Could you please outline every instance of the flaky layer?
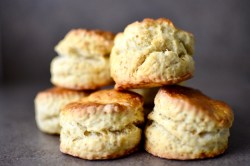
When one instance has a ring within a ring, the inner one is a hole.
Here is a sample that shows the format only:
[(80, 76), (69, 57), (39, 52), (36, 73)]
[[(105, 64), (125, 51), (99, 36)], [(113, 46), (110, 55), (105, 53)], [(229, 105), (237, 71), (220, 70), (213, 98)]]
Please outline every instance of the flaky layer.
[(226, 150), (228, 144), (229, 130), (233, 121), (233, 115), (231, 109), (224, 103), (212, 99), (206, 96), (197, 90), (185, 87), (175, 85), (161, 88), (157, 94), (155, 100), (155, 106), (153, 111), (148, 116), (149, 123), (146, 127), (145, 132), (146, 141), (145, 142), (145, 148), (148, 152), (160, 157), (172, 159), (195, 159), (213, 157), (222, 153)]
[(74, 121), (64, 121), (63, 124), (63, 128), (61, 134), (60, 141), (61, 139), (60, 148), (61, 152), (65, 153), (85, 159), (91, 160), (104, 159), (109, 159), (116, 158), (127, 155), (137, 150), (141, 139), (141, 129), (140, 129), (134, 125), (129, 125), (119, 130), (105, 130), (93, 131), (88, 129), (81, 125), (81, 123)]
[(167, 117), (173, 118), (180, 121), (184, 120), (187, 117), (190, 123), (204, 123), (204, 127), (208, 125), (205, 123), (213, 123), (215, 127), (221, 127), (230, 128), (232, 124), (234, 118), (233, 113), (230, 107), (226, 103), (216, 100), (210, 98), (198, 90), (186, 87), (175, 85), (171, 86), (167, 86), (160, 89), (156, 96), (155, 101), (155, 106), (154, 110), (158, 112)]
[(120, 92), (113, 90), (102, 90), (94, 93), (88, 97), (81, 100), (82, 101), (71, 103), (64, 107), (60, 113), (60, 123), (62, 127), (60, 148), (63, 153), (65, 153), (82, 158), (91, 160), (96, 159), (108, 159), (120, 157), (131, 153), (137, 149), (141, 139), (141, 131), (140, 127), (144, 121), (143, 104), (142, 96), (132, 92)]
[(54, 87), (47, 90), (39, 92), (36, 97), (34, 102), (35, 102), (35, 116), (38, 128), (42, 131), (47, 133), (56, 134), (60, 134), (60, 130), (61, 128), (59, 122), (59, 113), (61, 108), (67, 104), (71, 102), (76, 101), (88, 95), (89, 93), (90, 92), (77, 91), (73, 91), (61, 88), (55, 87)]
[(179, 130), (180, 136), (173, 134), (171, 130), (167, 129), (161, 125), (154, 121), (153, 123), (146, 127), (145, 134), (145, 150), (150, 153), (156, 156), (164, 158), (173, 159), (187, 160), (194, 159), (199, 159), (213, 157), (223, 153), (226, 149), (228, 145), (229, 128), (220, 129), (208, 132), (201, 133), (199, 134), (188, 131)]
[(76, 29), (73, 29), (66, 35), (64, 39), (60, 41), (58, 45), (55, 47), (55, 51), (60, 55), (62, 56), (81, 57), (105, 56), (109, 56), (109, 55), (113, 46), (113, 43), (114, 35), (110, 32), (98, 30), (77, 29)]
[(142, 124), (144, 120), (143, 113), (143, 108), (141, 107), (136, 109), (115, 103), (113, 104), (102, 104), (94, 102), (86, 101), (82, 102), (77, 102), (70, 104), (63, 108), (62, 112), (61, 110), (60, 120), (63, 124), (64, 121), (74, 121), (78, 122), (83, 126), (89, 130), (93, 131), (108, 130), (119, 130), (131, 124)]
[(115, 89), (143, 88), (146, 87), (152, 87), (177, 83), (181, 82), (192, 77), (194, 70), (194, 62), (192, 57), (193, 53), (193, 46), (194, 44), (193, 35), (184, 31), (175, 28), (169, 20), (165, 19), (159, 19), (155, 20), (149, 19), (145, 19), (141, 22), (136, 22), (129, 25), (125, 28), (124, 32), (117, 35), (115, 39), (115, 43), (111, 53), (111, 75), (116, 83)]
[(52, 60), (51, 65), (51, 82), (56, 85), (62, 87), (78, 90), (91, 89), (95, 89), (99, 88), (103, 86), (109, 85), (113, 82), (110, 76), (110, 74), (109, 59), (105, 57), (94, 57), (88, 58), (80, 57), (82, 58), (68, 57), (56, 57)]

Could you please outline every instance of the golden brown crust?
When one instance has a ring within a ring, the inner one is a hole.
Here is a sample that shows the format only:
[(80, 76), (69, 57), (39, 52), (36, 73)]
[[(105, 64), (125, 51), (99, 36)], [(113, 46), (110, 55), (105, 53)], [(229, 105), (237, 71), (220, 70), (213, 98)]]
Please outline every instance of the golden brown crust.
[(117, 91), (113, 89), (111, 90), (101, 90), (91, 94), (89, 97), (89, 99), (94, 101), (98, 101), (102, 103), (111, 103), (115, 102), (123, 104), (128, 104), (131, 106), (136, 107), (144, 102), (142, 96), (136, 93), (129, 91)]
[(119, 92), (115, 90), (101, 90), (93, 93), (89, 96), (87, 98), (83, 98), (81, 101), (68, 104), (61, 111), (62, 113), (79, 114), (90, 114), (97, 113), (98, 111), (96, 110), (101, 110), (101, 112), (105, 112), (105, 111), (104, 107), (108, 105), (113, 108), (110, 110), (111, 109), (106, 110), (110, 113), (111, 112), (122, 112), (129, 109), (127, 107), (131, 108), (132, 107), (136, 108), (139, 106), (143, 105), (143, 99), (140, 95), (133, 92), (127, 91), (119, 91)]
[(177, 154), (171, 153), (160, 153), (156, 151), (155, 150), (155, 149), (147, 144), (145, 144), (145, 150), (149, 153), (155, 156), (162, 158), (178, 160), (191, 160), (200, 159), (211, 158), (215, 157), (224, 153), (227, 148), (227, 147), (223, 149), (219, 150), (221, 151), (216, 151), (216, 153), (202, 153), (198, 155), (194, 156), (192, 156), (189, 154), (181, 154), (175, 153)]
[(61, 96), (66, 95), (77, 94), (81, 93), (86, 95), (86, 96), (93, 92), (94, 91), (88, 90), (83, 91), (81, 90), (82, 91), (77, 91), (69, 89), (62, 88), (62, 87), (61, 87), (56, 86), (52, 87), (43, 91), (41, 91), (37, 94), (37, 98), (41, 98), (45, 97), (46, 98), (50, 96)]
[(58, 87), (63, 87), (65, 90), (65, 88), (69, 89), (73, 91), (90, 91), (90, 92), (100, 89), (102, 87), (108, 86), (113, 84), (114, 81), (110, 79), (110, 80), (107, 81), (107, 82), (100, 84), (100, 83), (97, 85), (93, 84), (85, 85), (81, 85), (77, 84), (73, 85), (69, 83), (70, 84), (64, 83), (59, 84), (54, 82), (53, 83), (54, 85)]
[(86, 29), (74, 29), (72, 30), (67, 34), (70, 35), (83, 35), (85, 34), (91, 36), (97, 37), (101, 39), (108, 40), (114, 41), (113, 40), (115, 36), (112, 32), (105, 31), (97, 29), (92, 30)]
[(193, 35), (185, 31), (175, 28), (173, 24), (170, 20), (163, 18), (156, 19), (156, 20), (147, 18), (140, 22), (135, 22), (129, 25), (125, 28), (123, 33), (116, 35), (110, 58), (111, 70), (111, 76), (114, 80), (116, 84), (114, 88), (118, 90), (127, 89), (133, 89), (155, 87), (165, 85), (177, 84), (192, 77), (194, 70), (194, 62), (193, 58), (194, 48), (194, 39)]
[(127, 109), (122, 105), (118, 103), (113, 103), (109, 104), (108, 105), (111, 109), (109, 109), (105, 110), (104, 108), (107, 104), (99, 103), (91, 101), (90, 101), (87, 99), (83, 99), (79, 102), (74, 102), (67, 105), (61, 110), (61, 114), (69, 114), (73, 115), (80, 116), (84, 114), (92, 114), (107, 113), (111, 113), (127, 111)]
[(196, 110), (202, 111), (202, 113), (209, 117), (212, 121), (216, 121), (216, 125), (227, 128), (231, 127), (233, 120), (233, 113), (231, 109), (226, 103), (216, 100), (210, 98), (198, 90), (186, 87), (175, 85), (170, 86), (162, 87), (159, 92), (160, 95), (164, 95), (169, 96), (174, 99), (177, 100), (182, 100), (197, 108)]
[(189, 73), (179, 78), (176, 78), (171, 80), (171, 79), (167, 81), (155, 82), (153, 82), (150, 80), (145, 79), (144, 81), (138, 84), (136, 84), (132, 82), (131, 83), (123, 82), (122, 83), (116, 82), (115, 87), (113, 87), (117, 90), (131, 89), (138, 88), (146, 88), (157, 87), (167, 85), (171, 85), (175, 83), (176, 82), (180, 82), (184, 81), (193, 77), (192, 73)]
[(228, 145), (228, 138), (230, 134), (229, 129), (232, 125), (233, 119), (233, 114), (230, 108), (224, 103), (210, 98), (202, 93), (198, 90), (177, 85), (161, 87), (155, 98), (155, 106), (152, 112), (148, 116), (149, 122), (145, 128), (145, 150), (156, 156), (169, 159), (187, 160), (207, 158), (216, 156), (224, 152)]
[(63, 153), (71, 155), (75, 157), (77, 157), (88, 160), (98, 160), (113, 159), (117, 158), (124, 157), (133, 153), (139, 150), (138, 146), (140, 145), (135, 145), (135, 147), (131, 149), (127, 150), (123, 153), (118, 153), (108, 154), (105, 156), (101, 156), (97, 155), (93, 156), (83, 156), (79, 153), (72, 152), (70, 149), (67, 149), (61, 146), (60, 147), (60, 151)]
[[(192, 33), (176, 27), (171, 20), (170, 20), (166, 18), (162, 18), (154, 19), (150, 18), (146, 18), (141, 21), (139, 21), (132, 23), (127, 26), (127, 27), (131, 26), (129, 27), (139, 26), (136, 24), (145, 24), (147, 26), (155, 26), (157, 24), (162, 24), (162, 25), (166, 24), (171, 27), (179, 31), (181, 31), (181, 33), (184, 33), (193, 38), (194, 38), (193, 34)], [(194, 50), (191, 46), (191, 48), (187, 49), (188, 53), (192, 55), (193, 53), (194, 55)], [(118, 33), (115, 38), (116, 39), (118, 35), (120, 35), (123, 33)], [(181, 41), (182, 41), (186, 44), (187, 44), (182, 38)]]
[[(55, 94), (61, 94), (69, 92), (76, 92), (73, 90), (67, 89), (59, 87), (54, 87), (50, 88), (44, 91), (45, 92), (47, 92)], [(82, 91), (77, 91), (80, 92)]]
[(129, 92), (120, 92), (113, 90), (102, 90), (95, 93), (91, 96), (85, 98), (78, 102), (71, 103), (64, 107), (60, 114), (60, 123), (62, 127), (60, 138), (60, 151), (80, 158), (91, 160), (96, 160), (117, 158), (131, 153), (135, 151), (140, 143), (142, 132), (140, 128), (144, 121), (143, 102), (141, 96), (135, 93)]
[(109, 56), (111, 50), (113, 46), (113, 42), (115, 35), (112, 33), (107, 31), (99, 30), (78, 29), (73, 29), (67, 33), (63, 40), (62, 40), (56, 45), (55, 50), (59, 55), (63, 56), (84, 57), (107, 56)]
[(161, 24), (165, 23), (170, 25), (171, 26), (175, 27), (171, 20), (170, 20), (166, 18), (159, 18), (155, 20), (156, 19), (148, 18), (144, 18), (146, 19), (142, 19), (144, 20), (140, 22), (139, 21), (136, 23), (142, 23), (151, 24), (155, 24), (155, 22), (157, 22)]

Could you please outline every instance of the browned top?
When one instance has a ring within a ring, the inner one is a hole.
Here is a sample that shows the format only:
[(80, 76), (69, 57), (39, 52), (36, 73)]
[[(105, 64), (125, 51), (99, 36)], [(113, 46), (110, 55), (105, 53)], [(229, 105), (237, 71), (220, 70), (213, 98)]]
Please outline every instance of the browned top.
[(113, 40), (115, 36), (112, 32), (100, 30), (96, 29), (97, 30), (81, 29), (73, 29), (66, 35), (77, 35), (75, 36), (82, 35), (86, 35), (95, 37), (105, 39), (103, 40), (108, 40), (113, 41)]
[(162, 24), (162, 25), (166, 24), (176, 29), (186, 32), (191, 35), (193, 35), (192, 33), (188, 32), (176, 27), (171, 20), (170, 20), (166, 18), (162, 18), (154, 19), (150, 18), (146, 18), (141, 21), (137, 21), (133, 23), (132, 23), (129, 25), (127, 26), (133, 25), (133, 26), (137, 24), (143, 24), (151, 26), (151, 25)]
[(157, 23), (155, 22), (162, 24), (162, 23), (166, 23), (172, 26), (174, 26), (174, 25), (171, 20), (170, 20), (166, 18), (161, 18), (155, 19), (149, 18), (145, 18), (145, 20), (144, 18), (142, 22), (145, 23)]
[(90, 91), (77, 91), (63, 88), (59, 87), (52, 87), (50, 88), (45, 90), (38, 93), (38, 96), (44, 96), (59, 95), (76, 94), (80, 94), (84, 95), (85, 94), (86, 96), (90, 94), (92, 92)]
[(108, 89), (110, 90), (103, 90), (97, 91), (91, 94), (89, 97), (90, 100), (95, 101), (102, 103), (119, 103), (124, 105), (128, 105), (135, 106), (143, 104), (143, 98), (139, 94), (129, 91), (117, 91), (113, 89)]
[(85, 98), (84, 97), (81, 101), (72, 103), (67, 105), (62, 111), (63, 113), (70, 111), (72, 112), (81, 110), (81, 114), (86, 114), (100, 111), (105, 112), (105, 107), (106, 109), (107, 107), (106, 112), (118, 112), (126, 110), (130, 111), (130, 108), (137, 109), (135, 108), (142, 107), (143, 103), (143, 97), (138, 94), (128, 91), (117, 91), (112, 89), (110, 90), (101, 90), (93, 93), (89, 96)]
[(220, 124), (220, 126), (229, 127), (232, 125), (233, 119), (233, 113), (231, 109), (226, 103), (216, 100), (212, 99), (205, 95), (200, 91), (195, 89), (190, 88), (176, 85), (171, 85), (173, 86), (166, 86), (161, 88), (159, 92), (162, 95), (167, 95), (171, 98), (177, 99), (178, 100), (182, 100), (187, 102), (198, 109), (195, 110), (202, 111), (205, 115), (210, 117), (210, 119), (214, 120)]

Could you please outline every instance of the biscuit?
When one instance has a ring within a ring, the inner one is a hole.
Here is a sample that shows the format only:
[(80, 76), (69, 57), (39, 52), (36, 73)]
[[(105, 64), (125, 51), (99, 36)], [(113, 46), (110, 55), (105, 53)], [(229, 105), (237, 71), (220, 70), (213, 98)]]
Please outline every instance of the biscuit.
[(140, 126), (144, 121), (143, 104), (143, 100), (141, 96), (132, 92), (120, 92), (113, 90), (102, 90), (94, 93), (79, 102), (75, 102), (65, 106), (60, 113), (60, 123), (62, 127), (60, 138), (60, 148), (61, 152), (84, 159), (90, 160), (109, 159), (121, 157), (129, 154), (137, 150), (140, 143), (142, 132)]
[(51, 65), (51, 81), (54, 85), (74, 90), (86, 90), (97, 89), (104, 86), (113, 84), (113, 81), (110, 75), (110, 71), (109, 58), (107, 57), (90, 57), (92, 58), (80, 57), (77, 58), (73, 57), (69, 57), (57, 56), (52, 60)]
[(176, 28), (170, 20), (162, 18), (156, 20), (150, 19), (145, 19), (141, 22), (135, 22), (127, 26), (123, 33), (116, 34), (114, 46), (111, 52), (111, 76), (114, 80), (116, 84), (114, 89), (134, 89), (150, 87), (154, 87), (179, 83), (192, 77), (194, 70), (194, 61), (192, 56), (194, 52), (194, 38), (192, 34)]
[(157, 94), (155, 100), (155, 106), (153, 111), (148, 116), (148, 123), (145, 129), (145, 150), (150, 153), (161, 158), (185, 160), (207, 158), (214, 157), (223, 153), (226, 149), (228, 145), (229, 129), (232, 125), (233, 121), (233, 114), (229, 106), (220, 101), (214, 100), (206, 96), (197, 90), (185, 87), (175, 85), (161, 88)]
[(145, 88), (141, 89), (131, 89), (129, 90), (139, 94), (143, 97), (144, 101), (144, 104), (147, 105), (153, 105), (154, 103), (154, 99), (159, 89), (160, 88)]
[(109, 55), (113, 46), (114, 35), (110, 32), (98, 30), (74, 29), (68, 33), (62, 41), (55, 47), (55, 51), (60, 55), (54, 58), (51, 63), (51, 81), (54, 85), (74, 90), (80, 90), (97, 89), (103, 86), (109, 85), (113, 83), (113, 81), (110, 75), (110, 70)]
[[(139, 94), (143, 97), (144, 101), (144, 104), (148, 106), (153, 105), (154, 103), (154, 99), (159, 89), (160, 88), (157, 87), (153, 88), (149, 88), (135, 89), (131, 89), (129, 90)], [(181, 86), (185, 85), (185, 80), (184, 82), (178, 83), (178, 85), (183, 85)]]
[(67, 104), (71, 102), (76, 101), (88, 95), (91, 92), (75, 91), (74, 91), (57, 87), (54, 87), (49, 89), (39, 92), (35, 98), (34, 102), (35, 104), (35, 117), (38, 128), (42, 131), (46, 133), (55, 134), (60, 134), (59, 115), (60, 109)]
[(63, 40), (62, 40), (56, 45), (55, 50), (60, 56), (81, 57), (103, 56), (109, 55), (113, 46), (113, 42), (114, 36), (115, 35), (110, 32), (99, 30), (76, 29), (75, 29), (73, 29), (67, 34), (66, 35)]

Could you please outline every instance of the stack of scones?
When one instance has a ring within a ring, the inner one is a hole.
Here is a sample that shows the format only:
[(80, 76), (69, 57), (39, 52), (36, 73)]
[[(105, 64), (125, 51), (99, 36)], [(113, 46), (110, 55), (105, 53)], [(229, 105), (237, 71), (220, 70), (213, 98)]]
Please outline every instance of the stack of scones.
[(55, 50), (59, 55), (53, 59), (51, 63), (51, 81), (54, 87), (38, 93), (35, 99), (36, 115), (36, 119), (39, 129), (47, 133), (56, 134), (60, 134), (59, 113), (62, 107), (71, 102), (76, 101), (89, 95), (93, 91), (104, 86), (112, 85), (113, 81), (110, 75), (110, 70), (109, 57), (113, 44), (114, 35), (112, 33), (98, 30), (74, 29), (69, 32), (65, 37), (55, 48)]
[[(41, 131), (52, 134), (60, 134), (60, 152), (84, 159), (91, 160), (113, 159), (128, 155), (138, 150), (143, 141), (146, 152), (162, 158), (184, 160), (210, 158), (222, 154), (228, 147), (229, 130), (233, 122), (233, 114), (231, 109), (226, 103), (210, 98), (198, 90), (178, 85), (180, 83), (193, 77), (194, 69), (194, 38), (192, 34), (175, 27), (170, 20), (163, 18), (157, 19), (145, 19), (140, 22), (135, 22), (127, 26), (124, 31), (115, 36), (109, 32), (98, 30), (75, 29), (70, 31), (65, 37), (54, 49), (59, 54), (51, 61), (51, 82), (55, 85), (50, 89), (39, 92), (35, 99), (35, 109), (37, 126)], [(145, 106), (154, 103), (154, 109), (145, 117)], [(109, 87), (115, 83), (114, 88)]]

